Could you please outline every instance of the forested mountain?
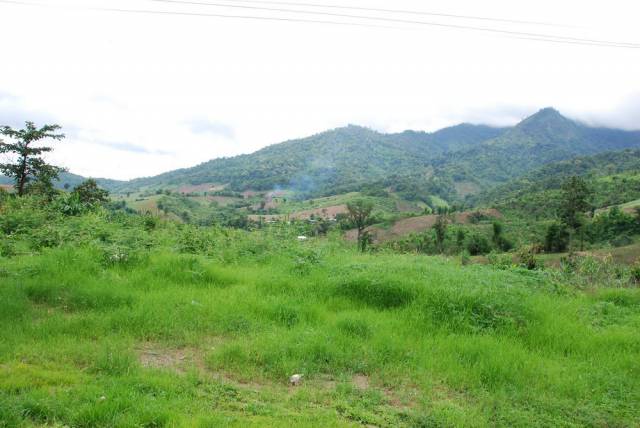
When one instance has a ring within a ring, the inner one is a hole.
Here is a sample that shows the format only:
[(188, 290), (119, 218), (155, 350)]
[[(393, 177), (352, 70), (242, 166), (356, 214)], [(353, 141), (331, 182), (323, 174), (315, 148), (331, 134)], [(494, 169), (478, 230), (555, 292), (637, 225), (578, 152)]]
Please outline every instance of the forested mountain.
[(554, 200), (558, 199), (562, 183), (570, 176), (581, 176), (586, 180), (592, 192), (591, 202), (595, 208), (604, 207), (623, 203), (640, 198), (640, 149), (628, 149), (620, 151), (613, 151), (585, 157), (576, 157), (569, 160), (552, 163), (530, 172), (519, 178), (482, 192), (475, 198), (475, 202), (480, 205), (518, 209), (541, 216), (549, 213), (542, 212), (554, 206)]
[(327, 194), (353, 190), (375, 181), (384, 179), (393, 174), (422, 172), (429, 166), (431, 161), (444, 153), (468, 149), (486, 140), (502, 134), (505, 130), (481, 125), (464, 124), (432, 133), (409, 131), (397, 134), (384, 134), (365, 128), (353, 125), (328, 131), (309, 137), (269, 146), (252, 154), (212, 160), (192, 168), (177, 170), (154, 177), (133, 180), (126, 184), (126, 188), (157, 187), (183, 184), (224, 183), (234, 190), (268, 190), (278, 187), (289, 188), (308, 194)]
[[(262, 191), (280, 188), (294, 190), (300, 198), (331, 195), (378, 186), (397, 188), (410, 198), (423, 199), (426, 193), (438, 195), (449, 200), (455, 199), (503, 184), (548, 164), (576, 157), (640, 147), (640, 131), (633, 132), (606, 128), (593, 128), (566, 118), (553, 108), (545, 108), (510, 128), (497, 128), (481, 125), (461, 124), (432, 133), (409, 131), (393, 134), (385, 134), (366, 128), (352, 125), (331, 130), (308, 137), (272, 145), (251, 154), (211, 160), (191, 168), (181, 169), (150, 177), (121, 182), (110, 180), (99, 180), (100, 184), (114, 191), (124, 192), (205, 184), (227, 185), (227, 190), (242, 191), (247, 189)], [(75, 185), (81, 178), (72, 174), (64, 174), (59, 184)]]
[(564, 117), (553, 108), (545, 108), (511, 128), (496, 128), (480, 125), (463, 124), (431, 133), (410, 131), (394, 134), (384, 134), (363, 127), (351, 126), (336, 129), (305, 138), (273, 145), (251, 154), (212, 160), (192, 168), (177, 170), (153, 177), (134, 180), (124, 184), (123, 189), (209, 183), (228, 184), (232, 190), (287, 188), (309, 195), (325, 195), (355, 190), (375, 182), (388, 184), (394, 180), (414, 181), (416, 187), (434, 187), (431, 178), (437, 178), (450, 191), (454, 182), (470, 182), (483, 189), (504, 183), (543, 165), (576, 157), (629, 148), (640, 147), (640, 133), (611, 129), (589, 127)]
[(640, 131), (633, 132), (603, 128), (592, 128), (566, 118), (553, 108), (546, 108), (531, 116), (498, 137), (486, 141), (468, 150), (448, 154), (437, 160), (435, 164), (443, 174), (449, 175), (456, 181), (472, 180), (485, 188), (505, 182), (543, 165), (576, 157), (623, 149), (640, 147)]

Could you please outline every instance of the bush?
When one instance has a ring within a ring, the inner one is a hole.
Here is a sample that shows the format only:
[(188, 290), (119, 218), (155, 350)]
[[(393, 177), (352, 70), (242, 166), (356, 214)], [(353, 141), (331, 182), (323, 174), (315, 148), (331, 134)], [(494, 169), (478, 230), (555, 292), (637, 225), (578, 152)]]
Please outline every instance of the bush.
[(467, 250), (463, 250), (460, 255), (460, 261), (461, 265), (465, 266), (470, 264), (471, 262), (471, 260), (469, 252)]
[(639, 259), (631, 266), (630, 271), (630, 277), (632, 281), (636, 284), (640, 284), (640, 259)]
[(611, 245), (615, 247), (619, 247), (631, 245), (634, 242), (632, 237), (625, 233), (615, 238), (610, 241)]
[(509, 254), (503, 254), (491, 252), (488, 256), (489, 263), (494, 266), (501, 269), (507, 269), (513, 265), (512, 256)]
[(485, 236), (475, 233), (470, 233), (466, 239), (466, 248), (470, 255), (480, 255), (488, 253), (490, 250), (490, 245), (488, 240)]
[(542, 266), (541, 265), (540, 262), (536, 256), (538, 252), (534, 246), (525, 246), (520, 249), (518, 253), (519, 260), (521, 265), (527, 269), (532, 270)]

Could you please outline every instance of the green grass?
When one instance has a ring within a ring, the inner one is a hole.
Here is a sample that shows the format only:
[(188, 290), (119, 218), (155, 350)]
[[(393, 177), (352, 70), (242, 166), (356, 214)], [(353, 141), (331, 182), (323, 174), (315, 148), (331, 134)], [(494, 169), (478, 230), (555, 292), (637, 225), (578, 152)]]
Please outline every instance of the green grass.
[[(353, 426), (363, 424), (386, 426), (627, 426), (639, 424), (640, 374), (636, 368), (640, 352), (640, 293), (635, 289), (606, 289), (583, 293), (551, 283), (544, 273), (497, 270), (487, 266), (460, 266), (444, 259), (401, 255), (357, 255), (337, 242), (317, 241), (294, 245), (256, 261), (255, 256), (227, 263), (211, 257), (177, 254), (161, 246), (133, 263), (105, 265), (99, 253), (89, 247), (50, 249), (35, 257), (19, 257), (1, 262), (0, 317), (5, 327), (0, 333), (0, 426), (25, 426), (56, 423), (77, 426)], [(305, 375), (302, 387), (289, 388), (286, 381), (293, 372)], [(303, 270), (296, 259), (311, 251), (317, 253)], [(143, 358), (149, 348), (156, 363), (146, 364)], [(357, 379), (366, 379), (366, 386), (359, 385)]]
[[(202, 228), (100, 209), (75, 217), (65, 217), (28, 198), (15, 198), (0, 207), (0, 232), (3, 243), (0, 266), (0, 427), (63, 426), (79, 427), (348, 426), (635, 426), (640, 424), (640, 371), (640, 290), (629, 285), (629, 272), (587, 261), (579, 265), (580, 275), (479, 265), (460, 266), (457, 261), (439, 257), (386, 253), (359, 254), (337, 234), (298, 242), (296, 225), (277, 224), (254, 232), (220, 228)], [(289, 387), (288, 377), (296, 372), (304, 375), (301, 386)]]

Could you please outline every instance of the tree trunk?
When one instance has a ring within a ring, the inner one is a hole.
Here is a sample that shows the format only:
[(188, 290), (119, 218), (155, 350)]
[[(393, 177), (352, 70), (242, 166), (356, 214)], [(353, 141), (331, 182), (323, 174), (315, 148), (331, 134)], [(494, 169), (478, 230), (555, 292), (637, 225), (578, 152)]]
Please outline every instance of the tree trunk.
[(26, 165), (27, 161), (26, 156), (23, 156), (21, 163), (20, 170), (17, 179), (17, 188), (18, 196), (22, 196), (24, 193), (24, 189), (26, 182)]

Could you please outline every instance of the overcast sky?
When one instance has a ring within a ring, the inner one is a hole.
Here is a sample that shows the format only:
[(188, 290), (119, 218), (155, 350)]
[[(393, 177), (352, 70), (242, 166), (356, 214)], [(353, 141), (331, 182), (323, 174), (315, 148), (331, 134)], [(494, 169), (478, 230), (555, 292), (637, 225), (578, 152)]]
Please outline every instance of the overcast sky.
[[(388, 132), (410, 129), (431, 131), (465, 121), (509, 126), (542, 107), (553, 106), (568, 116), (594, 124), (640, 130), (640, 49), (605, 47), (535, 41), (497, 33), (389, 21), (359, 20), (334, 15), (346, 14), (564, 36), (640, 44), (640, 6), (629, 0), (538, 0), (534, 1), (488, 0), (419, 1), (403, 0), (306, 0), (310, 3), (419, 11), (560, 24), (544, 25), (358, 10), (303, 8), (310, 11), (331, 13), (335, 16), (138, 0), (117, 1), (24, 0), (49, 6), (33, 6), (0, 2), (0, 124), (18, 125), (26, 120), (60, 123), (69, 137), (57, 147), (52, 160), (82, 175), (123, 179), (156, 174), (168, 170), (195, 165), (212, 158), (252, 152), (266, 145), (353, 123)], [(277, 20), (235, 19), (210, 16), (191, 16), (186, 13), (237, 15), (359, 23), (359, 26)], [(182, 12), (186, 15), (131, 13), (86, 9), (93, 7)], [(233, 5), (303, 10), (299, 6), (237, 2)], [(199, 0), (219, 5), (229, 1)]]

